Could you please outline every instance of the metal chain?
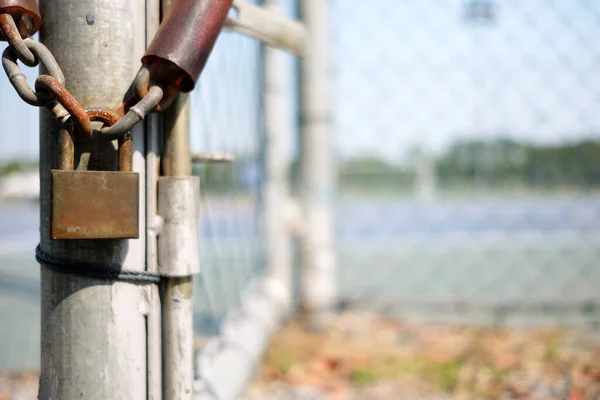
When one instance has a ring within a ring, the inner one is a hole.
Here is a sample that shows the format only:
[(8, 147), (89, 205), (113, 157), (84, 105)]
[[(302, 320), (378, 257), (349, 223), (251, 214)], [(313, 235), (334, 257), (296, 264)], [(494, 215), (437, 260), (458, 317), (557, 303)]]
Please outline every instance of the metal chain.
[(104, 137), (111, 139), (118, 139), (131, 130), (137, 123), (145, 118), (145, 116), (155, 109), (158, 105), (163, 97), (163, 89), (159, 86), (152, 86), (147, 95), (140, 100), (137, 104), (129, 108), (129, 111), (113, 126), (103, 128), (100, 132)]
[[(97, 134), (103, 138), (112, 140), (119, 139), (128, 134), (131, 129), (151, 112), (159, 110), (164, 95), (163, 88), (157, 85), (151, 85), (148, 76), (142, 67), (133, 85), (137, 88), (144, 87), (143, 96), (137, 96), (138, 102), (132, 105), (133, 99), (126, 101), (119, 109), (124, 116), (118, 120), (116, 124), (105, 127), (98, 131), (93, 130), (90, 118), (85, 109), (66, 88), (64, 75), (60, 67), (49, 49), (43, 44), (34, 40), (30, 37), (22, 37), (11, 14), (3, 13), (0, 17), (0, 31), (7, 40), (9, 45), (2, 55), (2, 64), (7, 77), (21, 99), (33, 106), (44, 107), (51, 111), (60, 123), (65, 124), (71, 118), (74, 122), (80, 139), (89, 139)], [(48, 73), (39, 76), (34, 83), (35, 91), (31, 88), (18, 64), (18, 60), (27, 66), (34, 67), (41, 63)]]
[[(2, 54), (2, 64), (8, 78), (22, 100), (33, 106), (42, 107), (49, 103), (52, 99), (48, 96), (38, 95), (29, 85), (18, 64), (19, 56), (12, 46), (8, 46)], [(36, 55), (34, 67), (40, 62), (48, 72), (48, 74), (56, 79), (60, 85), (64, 85), (65, 81), (64, 74), (51, 53), (44, 45), (30, 38), (22, 39), (22, 44), (29, 50)]]
[(14, 20), (10, 14), (0, 14), (0, 30), (9, 44), (9, 45), (15, 52), (20, 60), (26, 65), (30, 67), (37, 66), (38, 62), (35, 56), (24, 43), (24, 40), (19, 33), (18, 29)]

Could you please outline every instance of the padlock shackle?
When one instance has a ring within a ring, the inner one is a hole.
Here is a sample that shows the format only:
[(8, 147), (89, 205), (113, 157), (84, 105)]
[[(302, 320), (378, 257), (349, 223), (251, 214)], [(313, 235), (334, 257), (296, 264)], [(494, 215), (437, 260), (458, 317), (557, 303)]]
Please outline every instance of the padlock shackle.
[(58, 169), (63, 170), (74, 170), (74, 146), (73, 133), (69, 130), (64, 128), (60, 130), (58, 144), (59, 148)]
[(118, 157), (119, 171), (124, 172), (132, 172), (133, 150), (133, 142), (130, 134), (128, 133), (120, 139), (119, 138)]
[[(61, 129), (59, 136), (59, 154), (58, 169), (63, 170), (74, 170), (74, 153), (75, 155), (73, 125), (69, 128)], [(127, 133), (118, 140), (118, 170), (124, 172), (132, 172), (133, 150), (133, 144), (130, 132)], [(120, 115), (111, 110), (102, 108), (90, 108), (85, 111), (91, 122), (98, 121), (103, 123), (108, 126), (112, 126), (120, 120)]]
[[(74, 123), (69, 123), (59, 134), (59, 170), (51, 170), (52, 185), (50, 235), (51, 239), (124, 239), (139, 238), (139, 173), (132, 172), (133, 142), (129, 131), (118, 142), (118, 155), (119, 171), (94, 170), (88, 172), (86, 163), (80, 164), (74, 172)], [(119, 120), (119, 115), (110, 110), (96, 108), (85, 111), (91, 121), (99, 121), (108, 126)], [(109, 142), (97, 131), (93, 138), (104, 141), (109, 149), (113, 148), (113, 139)]]

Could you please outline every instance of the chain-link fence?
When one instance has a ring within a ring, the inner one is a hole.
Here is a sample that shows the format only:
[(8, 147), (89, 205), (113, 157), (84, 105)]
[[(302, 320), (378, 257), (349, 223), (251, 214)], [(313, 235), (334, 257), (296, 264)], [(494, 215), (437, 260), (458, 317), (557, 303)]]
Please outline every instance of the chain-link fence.
[(262, 236), (259, 216), (261, 179), (260, 119), (261, 111), (260, 94), (260, 45), (256, 41), (235, 33), (224, 33), (220, 37), (196, 89), (192, 95), (192, 152), (225, 153), (234, 157), (233, 163), (196, 164), (194, 173), (201, 177), (201, 249), (202, 274), (196, 278), (196, 303), (199, 316), (196, 320), (200, 333), (215, 333), (219, 319), (240, 306), (240, 297), (248, 283), (259, 274), (264, 265)]
[(600, 31), (600, 4), (592, 1), (504, 1), (480, 0), (368, 2), (334, 0), (332, 10), (335, 147), (339, 157), (338, 169), (340, 189), (337, 216), (342, 293), (360, 304), (394, 315), (455, 319), (459, 315), (477, 323), (505, 317), (515, 312), (530, 322), (536, 315), (549, 322), (597, 319), (600, 243), (600, 204), (597, 192), (600, 174), (600, 116), (600, 46), (595, 38)]

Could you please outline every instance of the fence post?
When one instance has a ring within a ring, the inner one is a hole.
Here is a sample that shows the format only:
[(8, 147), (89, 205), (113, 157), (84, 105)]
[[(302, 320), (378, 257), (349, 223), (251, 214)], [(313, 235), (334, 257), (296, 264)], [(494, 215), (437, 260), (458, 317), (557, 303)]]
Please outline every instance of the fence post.
[[(142, 400), (147, 398), (147, 315), (151, 306), (153, 285), (86, 278), (54, 272), (41, 266), (41, 370), (39, 399), (85, 399)], [(98, 106), (114, 108), (120, 105), (139, 67), (146, 43), (146, 27), (149, 16), (158, 16), (158, 10), (146, 10), (146, 0), (40, 0), (40, 7), (44, 20), (39, 38), (54, 54), (65, 75), (67, 88), (85, 107)], [(50, 202), (50, 170), (57, 162), (56, 144), (57, 128), (50, 113), (42, 109), (40, 116), (40, 200), (41, 250), (50, 255), (67, 260), (105, 264), (120, 264), (126, 269), (140, 271), (145, 269), (145, 146), (144, 128), (142, 123), (132, 131), (134, 147), (133, 170), (140, 173), (140, 238), (133, 240), (78, 240), (50, 241), (49, 236)]]
[[(193, 342), (194, 336), (193, 317), (194, 311), (192, 274), (183, 276), (163, 276), (161, 284), (162, 312), (163, 380), (164, 388), (162, 397), (166, 400), (179, 400), (192, 399), (193, 391), (193, 359), (194, 353)], [(159, 203), (164, 202), (158, 209), (162, 212), (166, 204), (173, 204), (174, 196), (181, 196), (181, 201), (190, 201), (194, 204), (199, 194), (198, 187), (187, 194), (196, 198), (185, 196), (176, 190), (171, 190), (182, 184), (190, 184), (195, 180), (180, 180), (176, 178), (189, 178), (191, 174), (191, 167), (189, 147), (189, 96), (183, 93), (178, 95), (172, 106), (165, 112), (164, 121), (165, 144), (162, 162), (164, 175), (159, 182)], [(187, 235), (187, 238), (160, 238), (166, 244), (159, 244), (159, 271), (170, 263), (162, 262), (165, 258), (180, 252), (186, 253), (190, 259), (196, 259), (198, 255), (192, 255), (188, 250), (197, 251), (197, 235)], [(192, 221), (196, 221), (196, 215), (188, 215)], [(185, 210), (194, 211), (191, 207)], [(193, 229), (198, 229), (195, 223)], [(166, 252), (167, 246), (170, 251)]]
[(326, 323), (337, 301), (337, 289), (336, 260), (334, 248), (333, 214), (334, 170), (332, 147), (332, 138), (330, 100), (328, 13), (329, 2), (321, 0), (299, 0), (299, 15), (307, 30), (308, 48), (306, 56), (300, 60), (300, 102), (300, 190), (305, 226), (301, 248), (301, 302), (303, 310), (309, 313), (312, 327), (319, 327)]
[[(282, 313), (282, 317), (290, 312), (292, 289), (292, 265), (291, 240), (288, 227), (290, 198), (288, 179), (289, 158), (286, 153), (285, 142), (286, 137), (291, 138), (291, 133), (285, 122), (289, 119), (289, 99), (286, 99), (285, 64), (285, 56), (282, 51), (262, 44), (264, 132), (263, 130), (262, 157), (265, 179), (263, 189), (263, 215), (265, 229), (267, 276), (280, 284), (287, 291)], [(271, 11), (282, 13), (280, 0), (263, 0), (263, 7)]]
[[(193, 396), (194, 372), (194, 334), (193, 317), (194, 313), (193, 292), (193, 279), (191, 275), (172, 277), (163, 277), (161, 285), (162, 311), (163, 379), (163, 400), (191, 400)], [(190, 178), (192, 172), (190, 148), (190, 110), (189, 95), (181, 92), (170, 107), (165, 111), (163, 121), (164, 146), (162, 163), (163, 184), (167, 184), (172, 178)], [(166, 14), (173, 0), (162, 0), (162, 16)], [(160, 193), (164, 197), (177, 195), (179, 193)], [(185, 251), (179, 242), (180, 249), (171, 249), (176, 252)], [(199, 243), (194, 243), (196, 251)], [(199, 196), (199, 192), (195, 192), (194, 196)], [(166, 256), (159, 254), (159, 259)]]
[[(146, 262), (148, 271), (158, 273), (158, 245), (157, 238), (162, 222), (158, 217), (158, 182), (160, 171), (160, 158), (162, 134), (162, 115), (156, 113), (146, 116), (145, 120), (146, 130), (146, 222), (147, 226), (146, 237)], [(148, 400), (161, 400), (163, 396), (162, 343), (162, 304), (159, 291), (159, 285), (153, 285), (151, 296), (151, 308), (148, 313), (147, 325), (148, 339)], [(147, 49), (160, 25), (161, 7), (161, 0), (146, 0), (146, 36), (145, 44)]]

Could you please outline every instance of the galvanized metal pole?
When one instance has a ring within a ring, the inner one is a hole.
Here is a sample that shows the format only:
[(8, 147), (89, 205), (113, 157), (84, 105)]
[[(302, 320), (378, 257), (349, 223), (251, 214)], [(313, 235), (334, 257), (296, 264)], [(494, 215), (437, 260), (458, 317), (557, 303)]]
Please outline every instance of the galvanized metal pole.
[[(157, 189), (159, 176), (162, 127), (162, 120), (157, 113), (146, 117), (146, 131), (147, 143), (146, 148), (147, 152), (146, 157), (147, 184), (146, 188), (147, 198), (147, 243), (146, 254), (147, 270), (158, 274), (158, 248), (157, 237), (163, 222), (158, 216)], [(162, 382), (162, 309), (158, 284), (152, 287), (151, 306), (148, 315), (148, 380), (149, 400), (162, 400), (163, 387)], [(155, 9), (160, 10), (159, 0), (155, 0), (159, 6)]]
[[(263, 210), (265, 231), (267, 260), (267, 273), (269, 277), (280, 282), (284, 288), (288, 290), (286, 303), (282, 305), (285, 309), (281, 313), (286, 314), (290, 311), (292, 288), (292, 264), (291, 241), (289, 229), (289, 215), (290, 197), (288, 179), (289, 158), (286, 153), (285, 142), (291, 139), (291, 133), (286, 123), (289, 119), (290, 104), (285, 95), (286, 91), (285, 69), (285, 54), (281, 51), (268, 46), (263, 46), (263, 104), (264, 116), (263, 157), (265, 179), (263, 189)], [(281, 13), (280, 0), (263, 0), (263, 6), (268, 10)]]
[(300, 188), (305, 224), (301, 254), (301, 298), (303, 309), (312, 315), (311, 321), (316, 328), (327, 322), (337, 300), (337, 288), (336, 259), (334, 251), (333, 211), (334, 171), (332, 144), (329, 62), (329, 17), (328, 12), (329, 2), (321, 0), (304, 0), (299, 2), (299, 16), (306, 26), (308, 38), (308, 50), (300, 65), (300, 106), (301, 110), (300, 159)]
[(277, 2), (263, 1), (263, 7), (258, 6), (241, 0), (233, 0), (233, 6), (237, 12), (236, 16), (227, 18), (224, 29), (229, 30), (233, 30), (248, 36), (253, 37), (259, 40), (264, 44), (292, 52), (300, 56), (304, 54), (306, 45), (306, 36), (304, 26), (299, 22), (284, 17), (278, 9)]
[[(162, 120), (160, 114), (147, 115), (145, 122), (146, 128), (146, 220), (147, 227), (146, 238), (146, 256), (147, 270), (158, 274), (158, 265), (157, 236), (163, 221), (158, 218), (157, 187), (159, 177), (162, 128)], [(148, 311), (147, 323), (148, 339), (148, 400), (161, 400), (163, 391), (162, 378), (162, 314), (160, 294), (158, 285), (153, 285), (150, 300), (151, 307)], [(160, 26), (161, 4), (160, 0), (146, 0), (146, 48), (150, 43)]]
[[(162, 303), (163, 388), (163, 399), (169, 400), (192, 399), (193, 393), (194, 364), (193, 335), (193, 284), (192, 275), (176, 277), (164, 277), (161, 285)], [(191, 166), (189, 144), (189, 95), (179, 94), (173, 105), (164, 114), (164, 149), (162, 163), (163, 176), (159, 182), (159, 210), (164, 210), (165, 203), (174, 200), (173, 196), (181, 196), (182, 194), (174, 191), (175, 188), (167, 189), (167, 185), (177, 181), (164, 178), (183, 177), (188, 178), (191, 174)], [(191, 249), (198, 249), (197, 236), (193, 234), (186, 238), (172, 238), (167, 245), (159, 245), (159, 264), (171, 253), (180, 253), (186, 249), (181, 248), (187, 243)], [(188, 218), (193, 221), (197, 221), (197, 216), (189, 214)], [(194, 198), (185, 198), (181, 201), (194, 201)], [(199, 196), (197, 189), (193, 195)], [(197, 230), (196, 222), (192, 227)], [(159, 269), (165, 265), (159, 265)]]
[[(147, 312), (151, 309), (152, 285), (93, 279), (53, 272), (41, 266), (41, 355), (40, 399), (84, 399), (141, 400), (147, 398)], [(40, 9), (45, 20), (39, 38), (50, 48), (64, 72), (67, 88), (85, 107), (98, 106), (114, 108), (119, 106), (140, 65), (146, 42), (146, 33), (147, 15), (146, 0), (40, 0)], [(53, 241), (49, 239), (50, 201), (50, 170), (57, 162), (56, 146), (57, 128), (50, 114), (42, 109), (40, 119), (41, 249), (50, 255), (68, 260), (110, 264), (120, 263), (126, 269), (140, 271), (145, 270), (145, 190), (139, 193), (140, 222), (140, 238), (135, 240), (75, 240)], [(140, 188), (145, 187), (145, 141), (144, 128), (142, 124), (133, 130), (134, 153), (133, 170), (140, 173)]]
[[(192, 275), (175, 277), (164, 277), (161, 285), (162, 305), (163, 384), (163, 399), (168, 400), (184, 400), (193, 398), (194, 363), (194, 343), (193, 316), (194, 312)], [(192, 171), (189, 141), (190, 137), (190, 112), (189, 95), (181, 93), (170, 107), (164, 112), (164, 148), (162, 160), (162, 175), (168, 178), (158, 185), (166, 185), (170, 178), (178, 177), (189, 178)], [(174, 247), (168, 250), (180, 253), (186, 249), (180, 248), (187, 242), (191, 249), (198, 249), (197, 235), (191, 235), (183, 241), (172, 240), (165, 246), (159, 246), (159, 261), (169, 256), (165, 247)], [(163, 191), (158, 201), (167, 201), (181, 195), (163, 187)], [(173, 0), (162, 0), (162, 11), (165, 16)], [(194, 214), (187, 217), (196, 221)], [(196, 243), (189, 243), (190, 239)], [(200, 195), (196, 191), (195, 196)]]

